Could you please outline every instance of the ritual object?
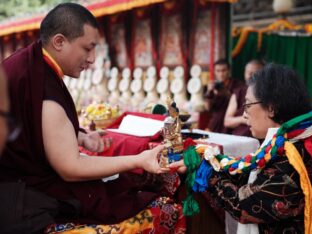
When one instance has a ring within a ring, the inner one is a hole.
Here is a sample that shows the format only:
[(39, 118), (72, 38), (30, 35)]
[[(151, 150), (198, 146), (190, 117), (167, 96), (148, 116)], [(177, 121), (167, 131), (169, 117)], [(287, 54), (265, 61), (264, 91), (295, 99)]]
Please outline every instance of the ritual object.
[(163, 142), (165, 147), (161, 152), (160, 159), (160, 166), (162, 167), (166, 167), (171, 163), (177, 161), (178, 161), (182, 158), (183, 154), (183, 141), (181, 133), (181, 121), (179, 117), (179, 110), (176, 105), (176, 103), (171, 100), (168, 96), (167, 100), (167, 104), (168, 112), (169, 116), (164, 120), (164, 127), (162, 131), (163, 138), (164, 138)]
[(152, 66), (148, 68), (146, 74), (147, 72), (147, 78), (144, 83), (144, 87), (143, 87), (145, 92), (147, 93), (146, 100), (147, 103), (152, 102), (153, 102), (157, 103), (159, 99), (156, 89), (156, 68), (153, 66)]
[(165, 104), (167, 98), (170, 93), (169, 86), (169, 68), (167, 67), (162, 67), (160, 71), (160, 76), (161, 78), (158, 82), (156, 88), (157, 91), (160, 96), (160, 103)]
[(105, 49), (103, 45), (100, 45), (98, 49), (99, 50), (98, 55), (95, 60), (94, 66), (95, 68), (92, 75), (91, 80), (92, 86), (93, 100), (99, 103), (102, 102), (106, 102), (108, 98), (109, 94), (109, 91), (107, 87), (108, 85), (108, 79), (106, 79), (106, 77), (104, 65), (104, 59), (105, 53), (102, 51), (105, 50)]
[(122, 106), (121, 107), (124, 111), (128, 105), (131, 101), (131, 98), (132, 94), (130, 89), (131, 77), (131, 70), (128, 68), (124, 68), (122, 72), (122, 78), (119, 84), (119, 89), (121, 93), (121, 99), (120, 101)]
[(118, 69), (115, 67), (114, 67), (111, 69), (110, 78), (108, 82), (108, 90), (110, 91), (109, 102), (109, 103), (113, 104), (113, 105), (118, 103), (120, 97), (120, 93), (118, 89), (118, 85), (119, 81), (118, 76)]
[(82, 125), (85, 126), (89, 126), (91, 130), (100, 129), (105, 128), (118, 118), (120, 114), (119, 111), (119, 107), (117, 106), (114, 107), (106, 103), (103, 103), (99, 104), (91, 104), (88, 106), (82, 111), (83, 119)]
[(201, 67), (198, 65), (193, 65), (190, 72), (192, 77), (189, 81), (187, 85), (187, 90), (191, 95), (191, 97), (189, 103), (192, 108), (191, 109), (193, 110), (190, 111), (203, 111), (205, 106), (203, 96), (203, 86), (200, 78), (201, 72)]
[(187, 103), (186, 90), (184, 76), (184, 68), (181, 66), (179, 66), (174, 69), (174, 74), (173, 72), (174, 78), (170, 85), (170, 89), (171, 91), (174, 95), (174, 100), (177, 104), (178, 106), (182, 107)]
[(131, 100), (133, 108), (136, 109), (140, 109), (140, 106), (142, 102), (143, 102), (145, 98), (145, 94), (143, 88), (143, 70), (140, 68), (135, 68), (134, 72), (133, 73), (134, 78), (132, 82), (131, 83), (130, 88), (133, 93), (132, 100)]

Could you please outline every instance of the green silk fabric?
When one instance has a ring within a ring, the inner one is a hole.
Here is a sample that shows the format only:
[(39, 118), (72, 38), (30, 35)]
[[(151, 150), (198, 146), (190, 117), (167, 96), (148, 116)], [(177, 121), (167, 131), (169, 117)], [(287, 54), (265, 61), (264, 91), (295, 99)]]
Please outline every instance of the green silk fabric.
[[(234, 58), (232, 60), (232, 76), (239, 79), (243, 79), (244, 75), (244, 67), (247, 62), (253, 59), (264, 59), (267, 63), (271, 62), (288, 65), (290, 67), (296, 70), (304, 80), (312, 98), (312, 36), (287, 36), (268, 33), (263, 34), (260, 51), (257, 47), (258, 43), (258, 32), (250, 32), (248, 36), (247, 40), (239, 54)], [(239, 38), (239, 36), (233, 38), (233, 48), (235, 48)]]

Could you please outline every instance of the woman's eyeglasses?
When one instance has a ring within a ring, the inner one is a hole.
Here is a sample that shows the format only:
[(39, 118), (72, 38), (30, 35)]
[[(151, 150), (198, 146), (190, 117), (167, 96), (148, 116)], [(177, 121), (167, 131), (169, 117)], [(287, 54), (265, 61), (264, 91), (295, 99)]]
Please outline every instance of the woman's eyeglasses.
[(248, 103), (243, 104), (243, 108), (245, 112), (253, 105), (263, 103), (260, 101), (256, 102)]
[(21, 124), (16, 121), (15, 120), (11, 115), (10, 113), (6, 112), (0, 110), (0, 116), (6, 119), (8, 127), (8, 132), (7, 141), (10, 142), (14, 141), (19, 135), (21, 131)]

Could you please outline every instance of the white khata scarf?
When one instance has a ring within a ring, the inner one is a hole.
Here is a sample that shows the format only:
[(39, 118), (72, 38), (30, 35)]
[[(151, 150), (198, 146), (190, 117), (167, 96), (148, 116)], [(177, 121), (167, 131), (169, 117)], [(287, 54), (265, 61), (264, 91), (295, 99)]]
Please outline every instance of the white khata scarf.
[[(257, 224), (243, 224), (238, 222), (237, 231), (236, 233), (239, 234), (259, 234), (259, 229)], [(265, 146), (273, 137), (273, 135), (277, 133), (278, 128), (269, 128), (266, 136), (265, 139), (260, 148)], [(249, 184), (254, 182), (260, 170), (258, 169), (251, 171), (249, 177), (248, 182)]]

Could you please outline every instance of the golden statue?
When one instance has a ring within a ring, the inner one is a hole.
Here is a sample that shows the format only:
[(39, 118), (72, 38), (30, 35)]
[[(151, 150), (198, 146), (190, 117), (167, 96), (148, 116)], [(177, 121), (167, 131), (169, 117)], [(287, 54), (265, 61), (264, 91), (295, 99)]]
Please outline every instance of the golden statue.
[(165, 149), (161, 152), (160, 163), (160, 167), (164, 167), (168, 166), (171, 162), (179, 160), (182, 156), (183, 148), (183, 141), (181, 133), (181, 121), (179, 117), (179, 110), (176, 106), (176, 103), (172, 101), (171, 97), (167, 97), (167, 104), (168, 112), (169, 116), (164, 120), (164, 127), (162, 130), (162, 134), (164, 139), (163, 142), (165, 146)]

